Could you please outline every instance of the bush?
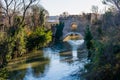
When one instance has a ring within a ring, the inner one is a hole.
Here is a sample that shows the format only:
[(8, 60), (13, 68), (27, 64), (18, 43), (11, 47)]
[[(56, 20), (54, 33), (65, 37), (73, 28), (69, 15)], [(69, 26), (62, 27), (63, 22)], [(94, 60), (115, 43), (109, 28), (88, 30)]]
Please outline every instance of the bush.
[(14, 35), (8, 37), (8, 45), (7, 43), (8, 47), (7, 58), (8, 60), (11, 59), (22, 56), (22, 55), (26, 53), (26, 35), (25, 30), (23, 26), (24, 25), (20, 25), (18, 29), (16, 30)]
[(27, 41), (27, 46), (28, 50), (30, 50), (39, 49), (48, 45), (48, 44), (52, 39), (52, 32), (48, 30), (47, 30), (43, 27), (37, 27), (37, 29), (28, 36)]
[(7, 69), (5, 68), (1, 68), (0, 71), (0, 80), (7, 80), (8, 78), (8, 74), (9, 76)]

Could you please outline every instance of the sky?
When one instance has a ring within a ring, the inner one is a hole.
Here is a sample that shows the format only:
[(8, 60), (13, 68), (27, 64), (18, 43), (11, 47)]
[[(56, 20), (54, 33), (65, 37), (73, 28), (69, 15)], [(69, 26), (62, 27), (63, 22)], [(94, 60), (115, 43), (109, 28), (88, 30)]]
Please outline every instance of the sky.
[(63, 12), (67, 12), (72, 15), (73, 14), (80, 14), (84, 12), (87, 13), (87, 12), (91, 12), (92, 6), (93, 5), (98, 6), (99, 10), (100, 13), (104, 11), (106, 6), (102, 4), (102, 0), (41, 0), (40, 3), (47, 11), (48, 9), (48, 11), (51, 16), (55, 15), (59, 15), (63, 13)]

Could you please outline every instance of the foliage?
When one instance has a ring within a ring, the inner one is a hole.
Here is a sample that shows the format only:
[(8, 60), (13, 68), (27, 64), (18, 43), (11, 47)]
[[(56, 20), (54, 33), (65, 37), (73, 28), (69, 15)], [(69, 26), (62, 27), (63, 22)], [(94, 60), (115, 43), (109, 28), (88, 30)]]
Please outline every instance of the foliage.
[(4, 42), (5, 39), (7, 39), (7, 34), (4, 32), (0, 32), (0, 43)]
[(22, 56), (25, 52), (26, 54), (26, 35), (23, 25), (19, 25), (21, 26), (16, 30), (14, 35), (9, 37), (8, 40), (8, 51), (7, 58), (10, 59)]
[(7, 69), (5, 68), (1, 68), (0, 71), (0, 80), (7, 80), (8, 78), (8, 74), (9, 76)]
[(17, 33), (15, 34), (14, 39), (15, 43), (14, 41), (15, 45), (14, 50), (16, 48), (17, 53), (21, 56), (22, 55), (26, 52), (26, 35), (24, 29), (24, 27), (23, 29), (21, 25)]
[(5, 64), (6, 66), (7, 61), (6, 60), (7, 48), (7, 42), (5, 38), (4, 41), (0, 43), (0, 68), (4, 67)]
[(32, 13), (32, 17), (31, 15), (33, 26), (35, 27), (40, 26), (44, 26), (45, 24), (45, 20), (48, 15), (47, 9), (46, 11), (43, 7), (42, 7), (38, 5), (33, 5), (32, 7), (31, 5)]
[[(92, 49), (92, 53), (93, 53), (91, 58), (91, 62), (90, 63), (86, 65), (86, 68), (88, 71), (86, 76), (88, 80), (96, 80), (94, 79), (99, 80), (118, 80), (120, 79), (119, 74), (120, 70), (120, 66), (119, 62), (120, 58), (120, 51), (118, 50), (118, 46), (116, 49), (116, 45), (112, 44), (112, 45), (109, 43), (103, 43), (99, 41), (93, 41), (94, 47), (94, 49)], [(113, 53), (116, 52), (118, 53)], [(112, 47), (114, 48), (111, 48)], [(110, 50), (111, 49), (113, 50)]]
[(92, 34), (88, 25), (86, 28), (85, 34), (85, 38), (87, 49), (89, 49), (93, 46), (91, 46), (92, 44), (91, 40), (93, 39)]
[(44, 9), (42, 10), (40, 10), (39, 17), (40, 21), (39, 19), (39, 23), (42, 27), (45, 23), (45, 18)]
[(52, 39), (52, 35), (51, 37), (52, 33), (52, 32), (48, 30), (47, 30), (43, 27), (37, 27), (37, 29), (33, 32), (29, 35), (31, 36), (28, 36), (27, 41), (27, 46), (28, 50), (40, 49), (41, 48), (47, 46), (47, 45)]
[(14, 16), (13, 23), (14, 21), (13, 26), (14, 27), (18, 27), (18, 26), (20, 23), (22, 18), (19, 16)]
[(93, 37), (89, 27), (89, 24), (86, 28), (85, 34), (85, 38), (84, 38), (86, 45), (86, 46), (88, 50), (88, 58), (92, 57), (91, 56), (90, 48), (91, 49), (93, 47), (92, 42)]
[(64, 27), (64, 23), (61, 22), (57, 25), (56, 26), (57, 30), (56, 28), (55, 38), (58, 40), (62, 37), (63, 33), (62, 32)]
[[(46, 26), (44, 25), (45, 23), (46, 13), (47, 11), (43, 9), (39, 11), (39, 13), (37, 17), (38, 20), (35, 19), (33, 20), (38, 22), (37, 26), (36, 26), (32, 24), (28, 25), (27, 22), (28, 19), (28, 23), (31, 23), (31, 14), (26, 17), (27, 10), (29, 14), (29, 12), (28, 8), (34, 4), (36, 4), (37, 1), (40, 1), (38, 0), (29, 0), (26, 4), (26, 0), (2, 0), (5, 4), (0, 5), (0, 6), (2, 9), (1, 14), (0, 12), (0, 17), (4, 18), (1, 23), (2, 28), (4, 28), (7, 30), (0, 31), (0, 80), (7, 80), (8, 76), (8, 72), (5, 68), (6, 65), (9, 60), (19, 57), (23, 56), (27, 51), (28, 50), (30, 51), (34, 49), (39, 49), (39, 48), (47, 46), (47, 44), (51, 41), (52, 35), (51, 37), (52, 33), (50, 30), (46, 30), (46, 28), (44, 27), (38, 27), (40, 26)], [(31, 30), (31, 26), (34, 27), (34, 29), (32, 29)], [(27, 29), (31, 31), (31, 32), (25, 30)], [(22, 15), (19, 15), (19, 11), (21, 14)], [(20, 11), (21, 9), (24, 11)], [(37, 14), (32, 13), (35, 15)], [(36, 29), (35, 29), (36, 27), (38, 28)], [(4, 6), (5, 5), (7, 6)], [(23, 7), (20, 7), (21, 6)]]
[(7, 34), (4, 32), (0, 32), (0, 68), (4, 67), (6, 65), (7, 61), (6, 60), (7, 48)]
[(108, 12), (110, 11), (106, 12), (103, 16), (104, 20), (103, 18), (104, 24), (104, 26), (107, 27), (114, 26), (114, 25), (113, 21), (114, 23), (113, 17), (114, 17), (112, 13), (113, 12)]
[[(118, 14), (114, 14), (111, 12), (105, 12), (107, 13), (103, 14), (102, 22), (101, 24), (97, 24), (97, 29), (98, 30), (94, 30), (94, 28), (91, 28), (91, 32), (99, 33), (97, 34), (93, 34), (94, 41), (93, 39), (89, 42), (92, 44), (88, 45), (86, 43), (86, 46), (90, 46), (86, 48), (88, 48), (88, 52), (92, 53), (91, 54), (90, 61), (89, 63), (85, 65), (85, 67), (87, 70), (86, 74), (85, 75), (86, 79), (89, 80), (120, 80), (120, 73), (119, 75), (120, 71), (120, 47), (119, 26), (120, 26), (118, 22), (114, 20), (118, 19), (117, 20), (119, 19), (115, 16), (118, 16)], [(95, 27), (96, 27), (95, 25), (91, 25)], [(86, 41), (90, 39), (85, 39)], [(85, 36), (86, 38), (86, 35)]]
[[(92, 49), (91, 50), (93, 54), (92, 55), (92, 59), (91, 57), (92, 60), (91, 61), (95, 63), (96, 64), (97, 63), (101, 63), (97, 61), (100, 61), (100, 59), (103, 53), (104, 47), (103, 49), (104, 46), (101, 42), (93, 40), (92, 42), (94, 45), (93, 44), (94, 48)], [(96, 62), (94, 62), (94, 61), (95, 61)]]

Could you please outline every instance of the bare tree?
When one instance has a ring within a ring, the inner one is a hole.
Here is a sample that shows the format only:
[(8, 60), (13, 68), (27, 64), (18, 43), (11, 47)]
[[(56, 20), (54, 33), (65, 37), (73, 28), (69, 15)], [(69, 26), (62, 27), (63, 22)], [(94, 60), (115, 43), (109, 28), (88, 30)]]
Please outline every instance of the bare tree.
[(2, 6), (1, 8), (2, 4), (0, 0), (0, 20), (1, 22), (2, 12)]
[(0, 5), (1, 8), (2, 6), (3, 12), (3, 13), (8, 21), (8, 25), (9, 27), (12, 26), (12, 22), (14, 15), (16, 15), (17, 14), (18, 16), (18, 12), (22, 18), (21, 22), (19, 23), (23, 23), (25, 18), (25, 15), (28, 9), (28, 7), (29, 9), (31, 5), (36, 4), (40, 1), (38, 0), (2, 0), (0, 1), (4, 4)]
[(35, 26), (39, 26), (37, 25), (41, 26), (44, 26), (45, 25), (45, 21), (47, 17), (49, 14), (47, 10), (45, 9), (40, 5), (34, 5), (31, 7), (32, 13), (32, 21), (34, 25)]
[(97, 14), (98, 12), (98, 6), (94, 5), (92, 7), (92, 12)]
[(23, 14), (21, 15), (23, 15), (21, 23), (23, 23), (24, 19), (25, 19), (25, 15), (28, 9), (29, 7), (30, 9), (30, 6), (34, 5), (36, 2), (36, 4), (40, 1), (38, 0), (28, 0), (30, 1), (26, 0), (22, 0), (23, 4)]
[(103, 0), (103, 3), (106, 4), (111, 5), (116, 7), (119, 11), (120, 13), (120, 0)]

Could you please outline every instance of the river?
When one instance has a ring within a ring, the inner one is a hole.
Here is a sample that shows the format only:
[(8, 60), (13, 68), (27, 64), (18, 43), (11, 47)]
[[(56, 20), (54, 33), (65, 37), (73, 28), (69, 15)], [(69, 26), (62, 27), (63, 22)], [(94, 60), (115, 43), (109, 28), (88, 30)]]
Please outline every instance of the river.
[[(86, 57), (76, 58), (78, 59), (73, 59), (73, 57), (71, 55), (67, 56), (61, 56), (60, 50), (56, 49), (54, 49), (47, 47), (49, 48), (44, 48), (43, 51), (44, 57), (48, 57), (50, 59), (48, 63), (43, 64), (36, 66), (38, 67), (34, 67), (30, 64), (32, 63), (30, 61), (27, 65), (27, 68), (19, 71), (15, 71), (13, 72), (14, 74), (10, 80), (83, 80), (81, 75), (80, 74), (83, 70), (84, 72), (84, 66), (87, 61), (87, 58)], [(67, 51), (70, 53), (72, 53), (72, 51)], [(86, 54), (84, 53), (79, 53), (82, 54)], [(64, 51), (63, 54), (65, 53)]]

